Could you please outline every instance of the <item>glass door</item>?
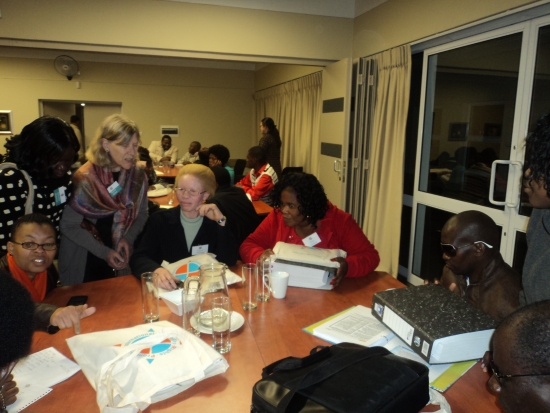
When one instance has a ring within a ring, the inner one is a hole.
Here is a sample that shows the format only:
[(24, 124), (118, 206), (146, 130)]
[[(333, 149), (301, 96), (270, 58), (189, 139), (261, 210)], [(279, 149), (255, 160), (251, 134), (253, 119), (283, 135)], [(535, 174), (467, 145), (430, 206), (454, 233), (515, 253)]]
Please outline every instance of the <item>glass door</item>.
[(499, 247), (504, 259), (515, 267), (522, 269), (525, 246), (525, 232), (529, 214), (528, 207), (520, 197), (520, 183), (522, 174), (523, 144), (527, 131), (541, 114), (550, 110), (550, 69), (550, 42), (549, 17), (526, 22), (424, 51), (423, 78), (418, 141), (409, 265), (409, 281), (415, 284), (440, 276), (444, 263), (439, 245), (441, 227), (453, 214), (467, 210), (478, 210), (487, 214), (501, 227), (501, 243)]

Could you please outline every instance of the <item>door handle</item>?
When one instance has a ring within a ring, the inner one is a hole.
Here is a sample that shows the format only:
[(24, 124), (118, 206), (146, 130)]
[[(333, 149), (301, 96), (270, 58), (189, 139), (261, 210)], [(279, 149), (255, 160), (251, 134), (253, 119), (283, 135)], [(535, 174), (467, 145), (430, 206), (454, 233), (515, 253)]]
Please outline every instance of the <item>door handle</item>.
[[(336, 160), (335, 159), (333, 167), (335, 172), (341, 173), (342, 171), (342, 163), (340, 159)], [(338, 169), (337, 167), (338, 164)]]
[(519, 179), (514, 179), (514, 183), (511, 196), (509, 193), (506, 194), (506, 198), (509, 199), (512, 195), (514, 198), (514, 202), (500, 201), (494, 201), (494, 185), (495, 181), (496, 169), (497, 164), (501, 164), (510, 165), (513, 167), (519, 168), (521, 173), (523, 166), (522, 162), (516, 161), (512, 161), (498, 160), (493, 162), (491, 169), (490, 183), (489, 194), (489, 200), (492, 204), (502, 206), (504, 205), (511, 208), (515, 208), (518, 204), (520, 187), (521, 182)]

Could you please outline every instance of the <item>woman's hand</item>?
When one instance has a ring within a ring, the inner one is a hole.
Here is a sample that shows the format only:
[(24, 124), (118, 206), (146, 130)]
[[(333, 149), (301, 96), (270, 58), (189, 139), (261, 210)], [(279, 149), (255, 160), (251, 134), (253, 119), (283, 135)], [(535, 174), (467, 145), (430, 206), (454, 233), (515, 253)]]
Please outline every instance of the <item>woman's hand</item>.
[(17, 397), (16, 396), (19, 392), (19, 390), (12, 374), (6, 376), (4, 383), (1, 388), (2, 397), (5, 405), (8, 406), (12, 404), (16, 401)]
[(177, 278), (172, 275), (167, 269), (160, 267), (153, 272), (158, 275), (158, 286), (167, 290), (173, 290), (177, 288), (176, 282)]
[(340, 266), (337, 270), (335, 277), (332, 279), (331, 284), (334, 290), (337, 286), (338, 286), (342, 279), (344, 278), (348, 271), (348, 266), (347, 262), (344, 258), (340, 257), (337, 257), (330, 260), (333, 261), (339, 262)]
[(200, 216), (206, 217), (210, 219), (211, 220), (218, 221), (225, 217), (224, 216), (219, 209), (216, 204), (203, 204), (198, 207), (197, 208), (197, 212), (198, 210)]
[(267, 249), (259, 256), (258, 260), (264, 261), (269, 259), (271, 255), (274, 255), (274, 253), (272, 249)]
[(222, 164), (220, 160), (218, 159), (216, 160), (214, 160), (208, 161), (213, 164), (208, 166), (212, 167), (217, 166), (222, 166)]
[(124, 259), (118, 252), (114, 250), (110, 250), (108, 254), (107, 253), (106, 261), (110, 267), (114, 268), (116, 270), (121, 270), (125, 268), (127, 264)]
[(129, 262), (129, 258), (131, 257), (132, 251), (132, 247), (128, 241), (123, 238), (119, 241), (119, 242), (117, 246), (117, 251), (121, 257), (125, 260), (126, 263)]
[(58, 327), (62, 329), (73, 327), (75, 334), (80, 334), (80, 320), (91, 315), (95, 313), (96, 309), (95, 307), (90, 307), (86, 304), (78, 306), (73, 306), (61, 307), (54, 311), (50, 318), (50, 324)]

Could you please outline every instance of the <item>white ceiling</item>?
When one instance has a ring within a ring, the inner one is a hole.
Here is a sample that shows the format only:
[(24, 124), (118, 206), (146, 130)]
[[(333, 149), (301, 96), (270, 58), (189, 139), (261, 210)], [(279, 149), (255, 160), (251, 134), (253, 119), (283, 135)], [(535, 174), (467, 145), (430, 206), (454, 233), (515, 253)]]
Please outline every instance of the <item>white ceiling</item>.
[(164, 1), (177, 1), (181, 2), (203, 4), (250, 9), (254, 9), (283, 12), (347, 18), (354, 18), (383, 3), (388, 0), (161, 0)]

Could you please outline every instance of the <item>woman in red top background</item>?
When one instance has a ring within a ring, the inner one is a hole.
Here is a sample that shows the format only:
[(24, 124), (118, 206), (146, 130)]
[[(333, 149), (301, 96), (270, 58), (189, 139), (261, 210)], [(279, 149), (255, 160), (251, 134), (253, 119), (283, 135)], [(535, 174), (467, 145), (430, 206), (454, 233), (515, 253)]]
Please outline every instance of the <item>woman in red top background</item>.
[(333, 249), (341, 249), (347, 252), (347, 258), (336, 257), (332, 260), (339, 262), (340, 266), (332, 282), (335, 288), (344, 277), (359, 277), (364, 276), (375, 270), (380, 261), (378, 253), (351, 215), (339, 209), (328, 200), (322, 186), (315, 176), (307, 173), (292, 173), (284, 176), (275, 186), (271, 194), (274, 209), (264, 220), (256, 230), (243, 243), (240, 248), (240, 254), (244, 262), (255, 262), (259, 257), (266, 258), (273, 253), (272, 249), (279, 240), (290, 244), (305, 245), (302, 240), (316, 233), (318, 237), (312, 237), (319, 242), (311, 246), (316, 248)]

